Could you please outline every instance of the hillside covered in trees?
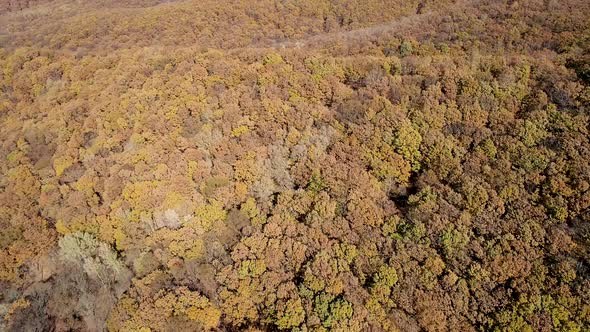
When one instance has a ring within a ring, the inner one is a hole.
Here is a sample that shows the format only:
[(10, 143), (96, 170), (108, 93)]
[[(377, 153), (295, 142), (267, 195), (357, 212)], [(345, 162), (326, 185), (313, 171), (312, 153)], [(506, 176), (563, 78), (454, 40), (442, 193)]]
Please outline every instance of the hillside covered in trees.
[(590, 2), (584, 0), (193, 0), (4, 0), (0, 5), (0, 331), (560, 331), (590, 331)]

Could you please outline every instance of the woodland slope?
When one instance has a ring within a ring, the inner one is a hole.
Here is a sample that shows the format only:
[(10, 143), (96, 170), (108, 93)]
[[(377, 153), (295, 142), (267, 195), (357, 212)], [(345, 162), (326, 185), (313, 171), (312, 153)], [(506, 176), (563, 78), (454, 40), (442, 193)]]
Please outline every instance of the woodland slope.
[(468, 1), (337, 0), (232, 0), (166, 1), (160, 0), (40, 1), (9, 0), (0, 5), (0, 331), (590, 331), (590, 2), (582, 0)]

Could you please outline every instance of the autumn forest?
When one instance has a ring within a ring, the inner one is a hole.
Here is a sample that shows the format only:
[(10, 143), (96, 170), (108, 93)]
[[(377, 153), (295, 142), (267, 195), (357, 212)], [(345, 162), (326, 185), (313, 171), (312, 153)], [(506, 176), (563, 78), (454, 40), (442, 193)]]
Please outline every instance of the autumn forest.
[(130, 332), (183, 331), (375, 331), (555, 331), (590, 332), (590, 1), (580, 0), (5, 0), (0, 1), (0, 331), (126, 331)]

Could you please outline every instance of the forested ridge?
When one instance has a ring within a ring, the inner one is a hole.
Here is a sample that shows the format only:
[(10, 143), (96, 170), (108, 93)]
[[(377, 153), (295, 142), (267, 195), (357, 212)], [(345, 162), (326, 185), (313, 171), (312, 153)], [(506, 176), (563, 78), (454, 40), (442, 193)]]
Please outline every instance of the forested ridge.
[(415, 0), (211, 0), (189, 1), (141, 0), (5, 0), (0, 6), (0, 331), (589, 331), (590, 322), (590, 2), (582, 0)]

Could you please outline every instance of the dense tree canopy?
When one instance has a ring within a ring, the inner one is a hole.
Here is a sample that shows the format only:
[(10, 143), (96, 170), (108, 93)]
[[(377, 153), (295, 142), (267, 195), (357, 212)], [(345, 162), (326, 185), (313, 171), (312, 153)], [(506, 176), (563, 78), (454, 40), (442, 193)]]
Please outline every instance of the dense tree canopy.
[(590, 323), (590, 2), (579, 0), (549, 1), (453, 0), (446, 1), (358, 0), (165, 1), (161, 0), (7, 0), (0, 7), (0, 331), (275, 331), (589, 331)]

